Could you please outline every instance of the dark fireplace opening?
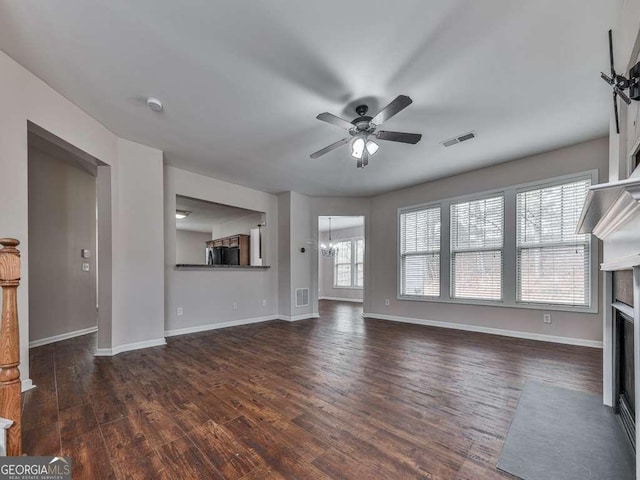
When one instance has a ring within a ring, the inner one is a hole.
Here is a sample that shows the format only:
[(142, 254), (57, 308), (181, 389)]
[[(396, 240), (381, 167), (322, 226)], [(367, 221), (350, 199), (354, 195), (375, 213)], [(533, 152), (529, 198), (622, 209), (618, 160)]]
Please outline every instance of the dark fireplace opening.
[(635, 399), (634, 344), (634, 326), (633, 319), (619, 310), (616, 311), (617, 350), (616, 360), (617, 364), (617, 390), (615, 410), (618, 415), (635, 451)]

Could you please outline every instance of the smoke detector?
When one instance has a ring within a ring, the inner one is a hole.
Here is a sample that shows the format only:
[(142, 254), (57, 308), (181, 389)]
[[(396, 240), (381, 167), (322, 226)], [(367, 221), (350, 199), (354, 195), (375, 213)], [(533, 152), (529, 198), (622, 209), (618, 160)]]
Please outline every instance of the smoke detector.
[(440, 143), (445, 147), (449, 147), (462, 142), (473, 139), (477, 137), (477, 135), (475, 131), (471, 131), (463, 134), (459, 136), (443, 141)]
[(160, 100), (154, 97), (148, 97), (146, 102), (148, 107), (155, 112), (160, 112), (163, 110), (163, 106)]

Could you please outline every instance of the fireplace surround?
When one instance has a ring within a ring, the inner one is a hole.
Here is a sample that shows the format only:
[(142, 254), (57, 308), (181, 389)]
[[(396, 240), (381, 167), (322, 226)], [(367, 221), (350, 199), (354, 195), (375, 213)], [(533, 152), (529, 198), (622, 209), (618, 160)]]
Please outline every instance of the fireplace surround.
[[(587, 196), (578, 228), (579, 233), (591, 233), (603, 241), (603, 262), (600, 267), (603, 274), (603, 403), (613, 408), (634, 447), (639, 434), (640, 422), (635, 423), (635, 399), (640, 397), (640, 327), (640, 277), (640, 173), (638, 169), (627, 179), (592, 186)], [(636, 474), (640, 479), (640, 453), (636, 448)]]

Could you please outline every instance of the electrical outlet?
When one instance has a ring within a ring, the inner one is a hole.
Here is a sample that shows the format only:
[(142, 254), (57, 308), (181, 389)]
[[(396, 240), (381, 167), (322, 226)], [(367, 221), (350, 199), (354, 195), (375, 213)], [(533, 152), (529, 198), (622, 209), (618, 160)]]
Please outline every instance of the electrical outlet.
[(543, 322), (547, 324), (551, 324), (551, 314), (543, 314)]
[(182, 307), (178, 307), (177, 310), (177, 316), (182, 316), (183, 314), (183, 309)]
[(262, 301), (262, 306), (265, 307), (267, 306), (267, 301), (268, 300), (264, 299)]
[(82, 263), (82, 271), (86, 272), (90, 271), (90, 264), (88, 263)]
[(385, 299), (385, 304), (386, 306), (390, 306), (390, 299)]
[(238, 310), (238, 304), (237, 302), (233, 302), (233, 310)]

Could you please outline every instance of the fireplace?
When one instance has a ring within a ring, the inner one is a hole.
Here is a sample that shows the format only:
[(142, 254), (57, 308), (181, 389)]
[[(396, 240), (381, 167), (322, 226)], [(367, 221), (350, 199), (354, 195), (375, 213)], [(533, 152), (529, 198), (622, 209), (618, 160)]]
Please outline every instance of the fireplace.
[(635, 325), (634, 321), (633, 300), (633, 272), (628, 270), (613, 271), (612, 278), (612, 296), (614, 340), (613, 356), (614, 384), (613, 407), (635, 450), (635, 395), (634, 334)]
[(617, 339), (616, 346), (616, 380), (615, 411), (619, 418), (635, 450), (635, 384), (634, 353), (634, 325), (633, 318), (616, 307), (616, 323), (615, 327)]

